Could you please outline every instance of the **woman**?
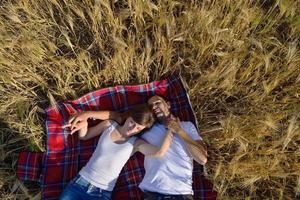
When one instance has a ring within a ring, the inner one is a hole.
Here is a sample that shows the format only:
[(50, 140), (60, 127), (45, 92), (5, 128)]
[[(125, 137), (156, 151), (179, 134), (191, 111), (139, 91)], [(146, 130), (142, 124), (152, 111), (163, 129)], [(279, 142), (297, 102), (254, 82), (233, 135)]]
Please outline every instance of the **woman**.
[[(101, 134), (96, 148), (88, 163), (81, 169), (79, 173), (69, 184), (60, 197), (61, 200), (92, 199), (100, 199), (107, 200), (111, 199), (112, 191), (120, 172), (124, 165), (133, 153), (139, 151), (146, 156), (162, 156), (167, 151), (172, 140), (172, 134), (170, 130), (159, 147), (146, 143), (144, 140), (133, 137), (140, 133), (143, 129), (151, 127), (154, 121), (154, 119), (151, 111), (146, 104), (133, 107), (127, 114), (127, 117), (123, 125), (119, 125), (117, 122), (109, 120), (104, 121), (93, 127), (88, 128), (86, 121), (81, 123), (79, 131), (79, 135), (80, 139), (86, 140)], [(71, 125), (69, 124), (63, 127), (71, 127)]]

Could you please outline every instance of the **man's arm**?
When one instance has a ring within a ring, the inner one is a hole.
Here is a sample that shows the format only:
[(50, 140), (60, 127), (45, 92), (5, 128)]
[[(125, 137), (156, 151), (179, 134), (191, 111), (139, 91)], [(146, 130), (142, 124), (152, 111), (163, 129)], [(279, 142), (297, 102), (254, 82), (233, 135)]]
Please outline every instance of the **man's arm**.
[[(193, 143), (187, 142), (186, 141), (186, 145), (194, 160), (200, 164), (202, 165), (206, 164), (207, 160), (207, 152), (206, 147), (203, 141), (201, 140), (193, 140)], [(185, 137), (189, 137), (192, 141), (192, 139), (182, 128), (181, 130), (176, 133), (182, 138)]]
[(137, 139), (134, 146), (135, 146), (134, 149), (133, 153), (139, 151), (145, 155), (145, 156), (158, 157), (162, 157), (167, 151), (168, 150), (173, 138), (173, 134), (169, 129), (165, 136), (160, 145), (161, 146), (156, 146), (148, 143), (145, 141), (141, 139)]
[(200, 164), (203, 165), (207, 162), (207, 153), (205, 144), (200, 140), (193, 140), (185, 131), (180, 125), (180, 123), (179, 119), (175, 119), (177, 120), (172, 120), (168, 122), (167, 127), (175, 133), (179, 135), (185, 142), (188, 150), (191, 154), (194, 160)]

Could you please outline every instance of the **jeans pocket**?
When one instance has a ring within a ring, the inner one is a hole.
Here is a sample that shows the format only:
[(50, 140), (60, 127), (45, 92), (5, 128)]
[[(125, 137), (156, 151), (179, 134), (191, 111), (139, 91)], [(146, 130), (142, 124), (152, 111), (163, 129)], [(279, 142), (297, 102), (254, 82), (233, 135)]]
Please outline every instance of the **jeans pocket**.
[(98, 197), (102, 197), (102, 190), (99, 188), (90, 184), (88, 187), (87, 192), (86, 192), (89, 196)]
[(101, 200), (111, 200), (112, 192), (104, 190), (95, 186), (91, 185), (89, 185), (87, 192), (88, 195), (92, 197), (100, 197)]
[(89, 184), (89, 182), (82, 177), (83, 176), (77, 175), (72, 184), (76, 187), (82, 189), (83, 191), (87, 191)]

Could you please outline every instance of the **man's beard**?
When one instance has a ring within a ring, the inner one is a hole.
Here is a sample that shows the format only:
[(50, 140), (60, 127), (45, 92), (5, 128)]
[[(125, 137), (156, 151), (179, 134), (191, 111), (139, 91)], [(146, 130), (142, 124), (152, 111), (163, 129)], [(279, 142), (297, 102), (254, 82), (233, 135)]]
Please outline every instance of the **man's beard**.
[(163, 123), (165, 122), (166, 117), (163, 115), (159, 115), (161, 116), (156, 116), (157, 121), (162, 124)]
[(167, 116), (163, 113), (161, 113), (155, 116), (157, 120), (160, 124), (165, 124), (167, 120), (168, 116)]

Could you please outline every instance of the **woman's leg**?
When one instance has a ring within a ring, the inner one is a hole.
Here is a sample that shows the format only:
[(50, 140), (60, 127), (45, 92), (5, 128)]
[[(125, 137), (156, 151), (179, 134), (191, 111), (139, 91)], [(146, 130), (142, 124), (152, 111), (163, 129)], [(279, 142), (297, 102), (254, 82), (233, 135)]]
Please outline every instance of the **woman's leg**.
[(79, 181), (80, 183), (80, 175), (77, 175), (68, 185), (64, 190), (63, 192), (59, 198), (61, 200), (84, 200), (85, 190), (84, 186), (78, 184)]
[(111, 199), (112, 195), (112, 192), (111, 191), (107, 191), (103, 190), (102, 195), (102, 199), (105, 200), (111, 200), (112, 198)]
[(59, 199), (62, 200), (84, 200), (81, 197), (82, 195), (74, 185), (68, 185), (66, 189), (64, 190)]
[(112, 192), (105, 190), (99, 188), (91, 184), (85, 179), (81, 176), (77, 175), (69, 184), (60, 197), (60, 200), (111, 200)]

